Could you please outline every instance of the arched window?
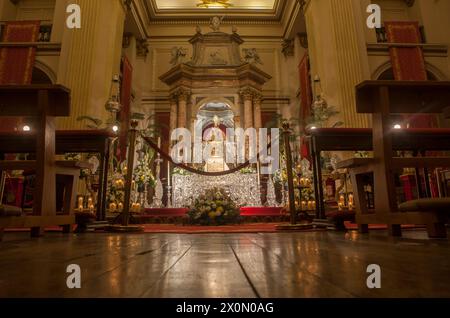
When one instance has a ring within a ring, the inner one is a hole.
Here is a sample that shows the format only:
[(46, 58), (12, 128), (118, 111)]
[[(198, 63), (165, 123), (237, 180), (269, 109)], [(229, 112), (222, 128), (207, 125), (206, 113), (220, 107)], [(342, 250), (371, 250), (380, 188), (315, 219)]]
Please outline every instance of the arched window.
[[(390, 68), (386, 70), (376, 79), (379, 80), (395, 80), (394, 74), (392, 68)], [(427, 70), (427, 74), (428, 80), (433, 81), (437, 81), (438, 79), (433, 73)]]

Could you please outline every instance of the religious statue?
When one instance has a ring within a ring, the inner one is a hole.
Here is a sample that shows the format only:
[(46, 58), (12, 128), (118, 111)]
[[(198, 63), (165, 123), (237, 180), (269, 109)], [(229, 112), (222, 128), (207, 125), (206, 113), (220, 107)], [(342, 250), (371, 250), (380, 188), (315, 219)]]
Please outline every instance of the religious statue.
[(170, 64), (173, 66), (175, 66), (182, 63), (187, 55), (187, 49), (182, 47), (173, 47), (171, 51), (171, 59)]
[(220, 26), (225, 17), (225, 16), (220, 17), (216, 16), (212, 18), (210, 24), (211, 29), (215, 32), (219, 32), (220, 30)]
[[(225, 161), (224, 154), (224, 138), (223, 133), (220, 129), (221, 120), (216, 114), (213, 119), (214, 125), (214, 129), (211, 137), (209, 141), (207, 142), (210, 156), (206, 161), (205, 171), (210, 172), (217, 172), (228, 171), (229, 168)], [(218, 133), (221, 136), (217, 136)]]
[(263, 63), (258, 53), (257, 52), (256, 48), (251, 48), (247, 49), (243, 49), (245, 63), (246, 62), (250, 64), (259, 64), (263, 65)]

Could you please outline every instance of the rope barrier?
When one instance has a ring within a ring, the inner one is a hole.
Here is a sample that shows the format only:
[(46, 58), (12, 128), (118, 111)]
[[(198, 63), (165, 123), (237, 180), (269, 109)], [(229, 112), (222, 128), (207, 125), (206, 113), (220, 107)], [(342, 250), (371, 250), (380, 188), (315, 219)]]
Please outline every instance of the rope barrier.
[[(251, 162), (247, 160), (244, 164), (230, 170), (222, 172), (211, 172), (211, 173), (199, 170), (180, 163), (176, 163), (172, 158), (172, 157), (159, 148), (149, 137), (143, 136), (141, 133), (141, 136), (145, 142), (159, 154), (160, 154), (163, 159), (167, 160), (177, 167), (192, 173), (205, 176), (209, 176), (213, 177), (222, 176), (233, 174), (251, 165)], [(260, 153), (258, 153), (257, 158), (261, 157), (263, 155)], [(269, 150), (271, 147), (271, 143), (269, 143), (268, 148)]]

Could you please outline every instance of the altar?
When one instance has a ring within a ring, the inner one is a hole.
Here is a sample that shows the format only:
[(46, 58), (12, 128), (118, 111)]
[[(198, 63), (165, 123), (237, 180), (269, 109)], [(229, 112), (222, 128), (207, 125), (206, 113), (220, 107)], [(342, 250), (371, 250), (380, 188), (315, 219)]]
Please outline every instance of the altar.
[(239, 172), (233, 174), (217, 177), (206, 176), (193, 174), (189, 175), (172, 175), (172, 182), (173, 186), (172, 205), (175, 208), (181, 208), (190, 206), (196, 198), (203, 194), (207, 189), (218, 188), (224, 189), (230, 195), (232, 199), (238, 206), (245, 207), (261, 207), (261, 197), (257, 173), (246, 174)]

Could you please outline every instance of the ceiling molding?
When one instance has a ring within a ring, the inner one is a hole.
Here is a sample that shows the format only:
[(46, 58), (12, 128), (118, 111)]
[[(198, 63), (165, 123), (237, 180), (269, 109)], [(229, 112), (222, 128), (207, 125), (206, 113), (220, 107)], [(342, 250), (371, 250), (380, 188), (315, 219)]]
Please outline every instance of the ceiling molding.
[(274, 8), (270, 10), (264, 9), (219, 9), (200, 9), (196, 8), (190, 9), (158, 9), (155, 0), (136, 0), (142, 2), (142, 6), (146, 9), (150, 24), (158, 24), (165, 23), (169, 24), (192, 23), (193, 21), (207, 23), (212, 15), (224, 15), (227, 17), (228, 23), (237, 23), (241, 24), (244, 22), (250, 24), (256, 24), (264, 22), (267, 24), (270, 21), (281, 22), (286, 6), (291, 0), (275, 0)]

